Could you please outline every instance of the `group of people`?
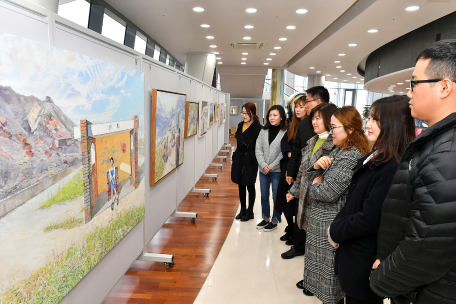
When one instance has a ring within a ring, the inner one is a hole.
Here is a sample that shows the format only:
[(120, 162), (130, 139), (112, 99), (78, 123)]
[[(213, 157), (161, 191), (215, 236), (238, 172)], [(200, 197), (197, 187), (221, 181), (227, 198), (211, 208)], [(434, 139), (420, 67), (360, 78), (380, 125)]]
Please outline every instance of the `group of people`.
[[(253, 208), (256, 196), (255, 187), (258, 171), (261, 191), (261, 220), (256, 227), (266, 232), (275, 230), (283, 214), (288, 224), (280, 240), (293, 247), (281, 256), (287, 259), (305, 255), (303, 279), (295, 285), (307, 296), (315, 296), (325, 304), (352, 303), (382, 303), (387, 296), (393, 304), (418, 303), (456, 303), (456, 172), (456, 40), (442, 40), (431, 45), (418, 55), (407, 97), (395, 95), (377, 100), (371, 106), (369, 117), (365, 127), (359, 112), (352, 106), (338, 107), (329, 102), (329, 91), (321, 86), (311, 88), (294, 102), (293, 119), (288, 123), (284, 108), (278, 104), (269, 108), (265, 125), (261, 126), (253, 102), (242, 105), (242, 120), (236, 132), (237, 148), (232, 157), (232, 181), (239, 185), (240, 211), (236, 218), (244, 222), (254, 219)], [(415, 139), (415, 119), (428, 122), (429, 127)], [(270, 191), (271, 187), (273, 208), (271, 217)]]

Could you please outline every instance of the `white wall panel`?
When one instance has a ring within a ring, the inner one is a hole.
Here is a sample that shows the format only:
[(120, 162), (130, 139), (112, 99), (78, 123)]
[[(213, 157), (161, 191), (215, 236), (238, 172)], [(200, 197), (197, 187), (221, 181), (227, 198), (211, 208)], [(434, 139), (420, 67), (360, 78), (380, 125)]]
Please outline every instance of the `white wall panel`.
[(184, 157), (183, 164), (177, 168), (177, 175), (178, 177), (176, 186), (177, 196), (177, 206), (179, 205), (196, 183), (195, 180), (195, 140), (197, 136), (192, 137), (184, 140)]
[[(197, 182), (205, 171), (207, 167), (206, 160), (206, 140), (207, 134), (202, 137), (197, 136), (195, 143), (195, 183)], [(195, 95), (195, 101), (200, 103), (199, 115), (201, 115), (201, 101), (205, 101), (203, 93), (203, 87), (200, 83), (192, 82), (192, 88), (195, 87), (193, 91)]]

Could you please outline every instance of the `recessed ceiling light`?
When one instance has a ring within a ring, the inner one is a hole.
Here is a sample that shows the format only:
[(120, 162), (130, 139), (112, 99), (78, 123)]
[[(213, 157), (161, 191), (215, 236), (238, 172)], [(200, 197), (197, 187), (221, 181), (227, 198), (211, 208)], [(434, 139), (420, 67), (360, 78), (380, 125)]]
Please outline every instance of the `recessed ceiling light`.
[(410, 82), (410, 80), (405, 80), (406, 82)]
[(248, 53), (242, 53), (242, 55), (248, 55)]
[(374, 33), (378, 32), (378, 29), (372, 29), (367, 31), (369, 32), (367, 33)]
[(277, 54), (276, 53), (272, 53), (272, 51), (269, 55), (273, 56)]
[(402, 85), (404, 83), (397, 83), (398, 85)]
[(218, 62), (218, 64), (223, 64), (223, 62)]
[(351, 76), (353, 74), (349, 73), (348, 72), (347, 76)]
[(342, 80), (346, 82), (348, 80)]
[(419, 6), (410, 6), (405, 9), (407, 11), (415, 11), (419, 9), (421, 7)]
[(246, 64), (246, 62), (241, 62), (241, 64)]
[(314, 69), (314, 67), (310, 67), (310, 69)]
[(340, 54), (337, 55), (339, 56), (345, 56), (345, 54), (344, 53), (340, 53)]
[(340, 70), (341, 73), (344, 73), (346, 71), (344, 70)]
[(244, 40), (251, 40), (251, 37), (243, 37)]
[(339, 79), (336, 77), (332, 78), (335, 79)]
[(308, 12), (306, 9), (299, 9), (295, 11), (297, 12), (296, 13), (300, 14), (304, 14)]
[(336, 66), (336, 68), (341, 68), (343, 66)]
[(206, 36), (207, 39), (214, 39), (214, 37), (212, 36)]
[(209, 28), (211, 26), (207, 24), (201, 24), (201, 27), (205, 28)]
[(334, 63), (340, 63), (340, 61), (334, 61)]
[(321, 73), (321, 71), (316, 71), (316, 73)]
[(264, 63), (264, 65), (269, 65), (269, 63)]
[(354, 76), (351, 78), (355, 78), (354, 79), (358, 77)]
[(324, 76), (328, 76), (328, 77), (332, 75), (328, 74)]
[(249, 13), (253, 13), (257, 12), (257, 9), (253, 8), (250, 8), (246, 9), (246, 12)]
[(214, 45), (210, 45), (211, 48), (216, 48), (218, 46)]
[(269, 61), (273, 59), (270, 58), (265, 59)]
[(255, 27), (252, 25), (246, 25), (245, 28), (248, 29), (252, 29)]
[(286, 38), (279, 38), (280, 41), (286, 41), (288, 39)]
[(355, 83), (359, 83), (361, 82), (357, 82)]
[(357, 44), (356, 43), (352, 43), (347, 46), (352, 47), (357, 46)]
[(404, 94), (404, 92), (399, 92), (400, 94)]
[(216, 57), (217, 60), (220, 60), (222, 58), (220, 57)]
[(218, 52), (214, 52), (212, 53), (218, 55), (220, 53)]
[(281, 47), (277, 46), (275, 47), (273, 48), (275, 49), (281, 49)]
[(241, 58), (241, 60), (247, 60), (247, 58)]
[(198, 12), (203, 12), (204, 10), (204, 8), (200, 7), (195, 7), (194, 6), (193, 11)]
[(287, 26), (286, 29), (293, 30), (291, 29), (296, 29), (296, 26)]
[(363, 81), (365, 79), (361, 78), (363, 79), (359, 79)]

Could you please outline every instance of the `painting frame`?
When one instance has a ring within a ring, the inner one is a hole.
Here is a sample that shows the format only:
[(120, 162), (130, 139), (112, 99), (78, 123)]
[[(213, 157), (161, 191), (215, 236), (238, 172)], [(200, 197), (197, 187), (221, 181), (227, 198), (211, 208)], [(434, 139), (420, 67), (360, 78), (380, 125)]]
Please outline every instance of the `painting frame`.
[(210, 103), (206, 101), (200, 101), (199, 112), (199, 128), (198, 135), (201, 139), (208, 131), (209, 127), (209, 105)]
[(230, 105), (230, 116), (235, 116), (239, 115), (238, 110), (239, 106), (237, 105)]
[[(185, 100), (187, 99), (187, 95), (182, 93), (175, 92), (158, 89), (153, 89), (152, 92), (151, 123), (151, 142), (150, 165), (150, 186), (155, 186), (163, 180), (173, 172), (180, 166), (184, 163), (184, 154), (182, 157), (182, 163), (178, 164), (171, 170), (162, 176), (159, 180), (155, 181), (155, 176), (156, 170), (155, 166), (156, 164), (155, 160), (156, 156), (156, 144), (155, 146), (157, 127), (156, 129), (157, 116), (157, 112), (158, 92), (160, 92), (172, 94), (185, 96)], [(184, 149), (184, 141), (182, 141), (182, 149)], [(184, 131), (185, 129), (185, 118), (184, 120)], [(184, 106), (186, 108), (186, 101)]]
[(214, 121), (215, 122), (219, 121), (220, 117), (219, 118), (220, 114), (220, 105), (219, 103), (215, 103)]
[(215, 108), (215, 104), (213, 103), (209, 103), (209, 128), (212, 128), (214, 124)]
[[(198, 134), (198, 130), (199, 124), (198, 126), (199, 120), (199, 104), (200, 103), (187, 101), (186, 104), (185, 124), (184, 137), (186, 139), (194, 136)], [(197, 109), (196, 110), (196, 122), (195, 133), (190, 135), (188, 135), (189, 124), (190, 108), (190, 104), (196, 105)]]

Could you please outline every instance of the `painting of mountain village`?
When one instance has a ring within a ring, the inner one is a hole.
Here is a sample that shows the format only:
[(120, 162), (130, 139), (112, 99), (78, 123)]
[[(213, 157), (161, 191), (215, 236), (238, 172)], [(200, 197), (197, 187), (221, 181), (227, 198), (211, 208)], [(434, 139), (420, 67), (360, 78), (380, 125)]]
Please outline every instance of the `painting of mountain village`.
[(152, 119), (151, 142), (156, 144), (151, 146), (151, 164), (150, 173), (151, 171), (150, 185), (152, 186), (156, 184), (183, 163), (185, 126), (186, 100), (186, 95), (154, 89), (152, 93)]
[(144, 216), (144, 74), (138, 71), (0, 32), (0, 262), (0, 303), (57, 303), (127, 234)]

